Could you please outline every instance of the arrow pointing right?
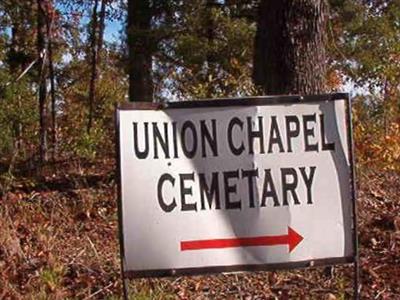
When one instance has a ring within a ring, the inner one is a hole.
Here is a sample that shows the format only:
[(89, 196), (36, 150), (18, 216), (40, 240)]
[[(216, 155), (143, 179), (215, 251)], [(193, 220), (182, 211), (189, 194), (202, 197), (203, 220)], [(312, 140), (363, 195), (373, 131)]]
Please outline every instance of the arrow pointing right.
[(196, 250), (214, 249), (229, 248), (241, 247), (258, 246), (267, 246), (284, 245), (288, 245), (289, 253), (293, 251), (296, 247), (303, 239), (303, 237), (290, 227), (288, 227), (288, 234), (285, 235), (269, 236), (247, 237), (243, 238), (219, 239), (200, 240), (184, 241), (181, 242), (181, 251)]
[(296, 247), (303, 239), (303, 237), (290, 227), (288, 227), (288, 239), (289, 253), (293, 251)]

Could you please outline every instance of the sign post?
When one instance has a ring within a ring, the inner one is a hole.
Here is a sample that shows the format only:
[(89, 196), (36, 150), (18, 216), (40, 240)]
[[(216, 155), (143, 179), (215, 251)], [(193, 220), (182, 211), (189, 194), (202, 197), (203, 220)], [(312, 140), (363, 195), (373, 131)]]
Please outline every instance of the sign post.
[(150, 103), (125, 103), (116, 109), (117, 149), (119, 173), (119, 215), (122, 268), (123, 278), (187, 275), (222, 272), (285, 269), (343, 263), (355, 263), (355, 297), (358, 297), (358, 271), (355, 196), (350, 102), (347, 93), (315, 96), (290, 96), (208, 100), (162, 104)]

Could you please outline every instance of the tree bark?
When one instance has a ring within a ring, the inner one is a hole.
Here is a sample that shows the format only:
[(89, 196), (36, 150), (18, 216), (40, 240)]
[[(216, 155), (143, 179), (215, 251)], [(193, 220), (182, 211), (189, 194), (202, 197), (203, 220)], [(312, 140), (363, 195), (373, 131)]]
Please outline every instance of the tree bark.
[(130, 101), (143, 101), (152, 102), (153, 100), (152, 60), (153, 44), (151, 34), (151, 25), (152, 11), (149, 0), (128, 0), (128, 22), (127, 32), (129, 55), (129, 64), (128, 68), (129, 76), (129, 97)]
[[(52, 11), (47, 11), (46, 21), (46, 25), (48, 44), (47, 46), (48, 50), (48, 61), (49, 73), (50, 85), (51, 107), (51, 137), (52, 159), (54, 160), (57, 149), (57, 139), (56, 132), (57, 128), (56, 119), (56, 99), (55, 80), (55, 76), (53, 58), (53, 22)], [(49, 9), (53, 9), (52, 3)]]
[(326, 25), (328, 18), (328, 5), (325, 0), (262, 0), (259, 9), (255, 47), (253, 77), (254, 83), (259, 86), (268, 94), (315, 94), (324, 92), (326, 88), (326, 52), (325, 48), (326, 34)]
[(92, 16), (91, 41), (90, 49), (91, 51), (91, 76), (89, 90), (89, 112), (88, 119), (87, 132), (89, 133), (93, 125), (93, 121), (95, 117), (96, 88), (97, 80), (99, 76), (99, 70), (98, 66), (101, 60), (101, 52), (103, 45), (104, 39), (105, 17), (106, 8), (107, 0), (101, 0), (100, 10), (99, 14), (98, 12), (99, 0), (95, 0)]
[(214, 22), (212, 12), (213, 7), (216, 5), (215, 0), (207, 0), (206, 7), (206, 35), (208, 43), (208, 47), (209, 47), (207, 55), (207, 62), (208, 66), (209, 66), (214, 63), (215, 63), (215, 56), (212, 49), (213, 49), (214, 39)]
[(99, 0), (95, 0), (93, 8), (92, 16), (91, 37), (90, 49), (91, 57), (90, 61), (91, 75), (89, 87), (89, 105), (88, 120), (87, 131), (89, 134), (92, 127), (93, 119), (93, 114), (95, 98), (96, 87), (97, 71), (97, 54), (96, 45), (98, 21), (98, 12), (97, 14)]
[(47, 95), (46, 78), (46, 52), (45, 29), (45, 14), (43, 6), (44, 5), (43, 0), (37, 0), (37, 36), (38, 74), (39, 100), (39, 121), (40, 125), (39, 134), (40, 143), (39, 148), (40, 161), (43, 162), (47, 161), (47, 141), (46, 118), (46, 99)]
[(104, 37), (105, 22), (106, 8), (107, 4), (107, 0), (102, 0), (101, 3), (100, 11), (99, 16), (99, 27), (97, 44), (98, 60), (98, 64), (100, 64), (101, 58), (101, 51), (103, 47)]

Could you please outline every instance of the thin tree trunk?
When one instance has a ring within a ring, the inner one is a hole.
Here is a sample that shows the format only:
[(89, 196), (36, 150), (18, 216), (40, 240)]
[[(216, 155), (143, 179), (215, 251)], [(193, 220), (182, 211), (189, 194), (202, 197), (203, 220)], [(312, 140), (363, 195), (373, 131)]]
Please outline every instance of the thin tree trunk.
[(209, 49), (208, 53), (207, 54), (207, 61), (208, 65), (213, 64), (215, 61), (213, 50), (212, 50), (214, 42), (214, 22), (212, 12), (214, 4), (215, 6), (215, 1), (213, 0), (207, 0), (206, 7), (206, 30), (207, 42)]
[[(211, 74), (215, 66), (215, 55), (213, 47), (214, 45), (214, 22), (212, 12), (213, 14), (213, 8), (215, 5), (215, 0), (207, 0), (205, 9), (206, 9), (205, 15), (206, 21), (205, 26), (208, 49), (206, 58), (207, 66), (208, 73)], [(213, 96), (214, 88), (213, 84), (208, 84), (206, 93), (205, 97), (210, 98)], [(209, 74), (205, 74), (206, 76)]]
[(91, 52), (91, 74), (89, 90), (89, 110), (87, 130), (89, 134), (92, 127), (93, 119), (93, 114), (95, 98), (96, 87), (97, 71), (97, 50), (96, 48), (97, 44), (96, 40), (97, 40), (98, 16), (97, 9), (98, 11), (98, 0), (95, 0), (92, 16), (91, 42), (90, 48)]
[(99, 16), (99, 31), (97, 43), (97, 55), (98, 63), (100, 66), (101, 58), (101, 52), (103, 47), (104, 37), (105, 21), (106, 7), (108, 3), (108, 0), (102, 0), (101, 3), (100, 11)]
[(45, 15), (43, 7), (43, 0), (37, 0), (37, 50), (39, 58), (38, 60), (39, 76), (38, 84), (39, 88), (39, 109), (40, 127), (39, 131), (40, 141), (40, 150), (39, 148), (40, 161), (43, 162), (47, 161), (47, 142), (46, 117), (46, 98), (47, 94), (46, 81), (46, 52), (45, 29)]
[[(11, 37), (10, 54), (9, 52), (10, 57), (12, 57), (19, 51), (18, 40), (18, 35), (20, 31), (19, 26), (19, 22), (17, 21), (18, 22), (14, 22), (11, 28)], [(20, 72), (18, 68), (19, 66), (22, 70), (23, 67), (15, 63), (14, 59), (9, 59), (9, 62), (11, 74), (15, 74), (19, 72)]]
[[(18, 50), (18, 45), (17, 41), (18, 41), (19, 26), (19, 22), (17, 21), (18, 22), (14, 22), (11, 28), (11, 36), (10, 55), (11, 57), (17, 53), (19, 49)], [(20, 142), (19, 144), (21, 133), (21, 124), (18, 120), (14, 120), (13, 123), (13, 127), (15, 136), (14, 149), (14, 153), (18, 153), (18, 152), (20, 148)], [(18, 68), (23, 66), (18, 66), (11, 58), (9, 61), (10, 69), (10, 73), (13, 74), (17, 74), (20, 72)], [(17, 101), (19, 109), (21, 106), (21, 99), (20, 95), (17, 96), (18, 101)], [(10, 163), (10, 167), (12, 170), (12, 167)]]
[[(98, 20), (98, 27), (97, 46), (96, 50), (97, 52), (96, 57), (97, 61), (96, 62), (96, 80), (98, 83), (100, 79), (101, 81), (101, 74), (102, 66), (101, 68), (102, 60), (102, 52), (104, 40), (105, 19), (106, 13), (106, 7), (109, 0), (101, 0), (101, 4), (100, 9)], [(96, 105), (94, 105), (92, 115), (93, 120), (96, 120), (98, 112)], [(99, 102), (100, 98), (96, 100)], [(95, 88), (96, 90), (96, 86), (95, 84)]]
[(389, 123), (390, 115), (389, 117), (390, 97), (390, 91), (389, 82), (387, 78), (384, 79), (383, 94), (383, 121), (384, 129), (383, 133), (385, 137), (386, 136), (389, 134)]
[(57, 147), (57, 139), (56, 132), (57, 128), (56, 119), (56, 101), (55, 80), (55, 76), (53, 60), (53, 49), (52, 32), (53, 20), (51, 16), (49, 16), (49, 11), (46, 20), (47, 33), (48, 45), (48, 62), (49, 70), (50, 84), (51, 106), (51, 114), (52, 124), (51, 131), (52, 153), (52, 159), (54, 160), (56, 155)]
[(128, 0), (128, 24), (127, 31), (129, 55), (129, 62), (128, 66), (129, 76), (129, 97), (130, 101), (153, 101), (153, 89), (152, 66), (152, 59), (153, 45), (151, 35), (151, 24), (152, 12), (149, 0)]
[(259, 9), (255, 47), (253, 78), (255, 84), (262, 87), (265, 93), (272, 94), (314, 94), (324, 92), (326, 88), (326, 53), (325, 49), (326, 31), (326, 24), (328, 17), (328, 5), (325, 0), (262, 0)]

